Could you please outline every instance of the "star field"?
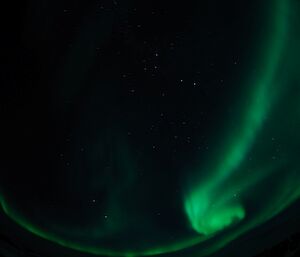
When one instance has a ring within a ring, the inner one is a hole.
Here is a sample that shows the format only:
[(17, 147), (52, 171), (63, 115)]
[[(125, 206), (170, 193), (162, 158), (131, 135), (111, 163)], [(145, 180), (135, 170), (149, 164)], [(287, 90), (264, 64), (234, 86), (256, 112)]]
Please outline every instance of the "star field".
[[(300, 124), (299, 25), (300, 4), (292, 0), (256, 1), (192, 1), (188, 2), (119, 0), (64, 1), (33, 1), (24, 4), (17, 27), (11, 31), (21, 31), (19, 37), (7, 44), (7, 69), (1, 103), (1, 112), (3, 119), (1, 142), (4, 150), (0, 170), (0, 228), (24, 244), (47, 256), (164, 256), (168, 257), (185, 256), (241, 256), (236, 247), (243, 244), (249, 257), (263, 250), (261, 244), (272, 244), (280, 237), (297, 231), (300, 224), (296, 222), (299, 213), (300, 177), (298, 157), (300, 141), (299, 132)], [(259, 242), (258, 238), (278, 227), (282, 230)]]

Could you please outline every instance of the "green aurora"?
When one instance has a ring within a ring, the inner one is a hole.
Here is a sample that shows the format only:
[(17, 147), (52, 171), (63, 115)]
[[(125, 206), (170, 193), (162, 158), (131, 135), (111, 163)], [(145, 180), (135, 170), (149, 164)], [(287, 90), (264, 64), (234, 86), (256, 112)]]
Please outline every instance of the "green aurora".
[[(17, 211), (17, 207), (10, 203), (4, 192), (0, 194), (1, 207), (6, 215), (21, 227), (39, 237), (78, 251), (97, 255), (130, 257), (139, 256), (147, 256), (178, 252), (180, 256), (205, 256), (214, 253), (248, 231), (267, 221), (285, 209), (300, 197), (300, 175), (297, 154), (297, 147), (299, 143), (300, 114), (299, 75), (296, 70), (300, 65), (298, 60), (299, 50), (297, 46), (300, 42), (295, 32), (298, 27), (296, 16), (298, 7), (294, 2), (285, 0), (275, 0), (272, 9), (272, 16), (268, 22), (270, 31), (265, 35), (264, 44), (257, 51), (259, 56), (254, 64), (249, 64), (244, 86), (235, 108), (236, 112), (231, 114), (231, 118), (224, 124), (223, 133), (216, 138), (217, 144), (209, 153), (214, 158), (207, 158), (207, 163), (202, 163), (185, 172), (181, 202), (191, 234), (189, 238), (162, 246), (141, 250), (124, 251), (111, 249), (93, 245), (79, 243), (66, 238), (55, 232), (38, 226), (34, 222)], [(251, 205), (258, 201), (263, 203), (253, 213), (249, 211)], [(264, 188), (272, 176), (273, 183), (267, 194)], [(281, 141), (280, 151), (273, 152), (273, 145)], [(195, 253), (188, 255), (184, 251), (195, 247)], [(115, 206), (115, 212), (120, 211)], [(212, 240), (217, 236), (219, 240)], [(291, 81), (296, 81), (293, 86)], [(112, 230), (115, 224), (111, 224)], [(202, 243), (206, 246), (201, 248)]]

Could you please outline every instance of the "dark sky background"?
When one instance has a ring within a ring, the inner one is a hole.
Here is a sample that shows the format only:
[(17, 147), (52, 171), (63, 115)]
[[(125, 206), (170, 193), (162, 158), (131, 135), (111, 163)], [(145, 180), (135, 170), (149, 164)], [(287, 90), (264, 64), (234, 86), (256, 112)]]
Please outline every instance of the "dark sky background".
[[(129, 252), (138, 252), (137, 257), (145, 252), (160, 249), (162, 256), (197, 256), (203, 253), (202, 248), (215, 249), (213, 256), (254, 256), (300, 230), (298, 202), (263, 225), (244, 234), (224, 248), (217, 246), (222, 241), (223, 232), (206, 243), (171, 251), (173, 245), (177, 246), (198, 236), (196, 232), (191, 230), (182, 204), (190, 168), (214, 159), (212, 148), (216, 147), (236, 110), (242, 95), (247, 89), (247, 74), (255, 69), (264, 44), (264, 36), (270, 34), (268, 29), (272, 22), (272, 1), (226, 1), (116, 0), (66, 1), (33, 0), (14, 3), (3, 9), (3, 36), (2, 59), (5, 66), (1, 85), (1, 144), (4, 152), (1, 158), (0, 202), (2, 206), (0, 220), (1, 237), (4, 256), (21, 256), (19, 251), (46, 256), (89, 256), (90, 249), (109, 249), (100, 256), (108, 256), (110, 249), (116, 257)], [(299, 140), (290, 145), (290, 137), (281, 138), (281, 144), (296, 150)], [(273, 181), (258, 185), (266, 193), (268, 187), (279, 183), (279, 174)], [(45, 240), (29, 232), (33, 228), (43, 230)], [(261, 199), (247, 197), (259, 206), (269, 199), (263, 195)], [(296, 161), (296, 153), (293, 149), (288, 168)], [(58, 245), (56, 241), (70, 243), (72, 250)], [(202, 170), (195, 178), (211, 175)], [(83, 246), (84, 253), (73, 249)], [(249, 210), (256, 214), (255, 204)], [(255, 167), (263, 163), (259, 157)], [(288, 173), (286, 167), (279, 172)], [(298, 76), (293, 83), (298, 85)]]

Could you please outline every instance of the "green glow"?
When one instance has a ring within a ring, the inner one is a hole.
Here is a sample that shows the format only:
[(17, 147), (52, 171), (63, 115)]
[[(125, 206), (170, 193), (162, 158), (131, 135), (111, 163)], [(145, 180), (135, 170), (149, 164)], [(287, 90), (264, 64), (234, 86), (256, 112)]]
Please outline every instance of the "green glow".
[[(210, 174), (206, 179), (202, 179), (194, 185), (188, 187), (188, 191), (184, 200), (184, 207), (188, 218), (193, 229), (199, 233), (205, 235), (214, 233), (222, 230), (226, 227), (245, 218), (246, 212), (240, 199), (242, 194), (247, 192), (252, 184), (245, 175), (244, 187), (238, 193), (238, 200), (235, 194), (223, 185), (229, 182), (231, 189), (235, 183), (234, 179), (235, 173), (242, 173), (241, 167), (261, 130), (263, 127), (265, 119), (269, 113), (272, 106), (275, 102), (281, 90), (280, 85), (276, 85), (275, 79), (282, 52), (284, 48), (287, 30), (287, 1), (278, 1), (278, 14), (275, 20), (274, 29), (271, 39), (266, 41), (266, 52), (261, 61), (260, 70), (255, 74), (258, 78), (253, 79), (247, 87), (252, 91), (245, 94), (251, 99), (242, 98), (243, 102), (250, 103), (247, 108), (243, 104), (238, 108), (244, 110), (238, 123), (230, 128), (229, 134), (224, 141), (223, 147), (215, 160), (213, 160), (214, 165), (210, 165), (208, 170), (203, 174)], [(262, 176), (261, 172), (255, 172), (250, 176), (256, 176), (258, 181)], [(292, 195), (289, 198), (294, 201), (296, 197)], [(274, 209), (282, 209), (279, 205)], [(271, 212), (267, 217), (272, 216)], [(299, 192), (295, 193), (298, 197)]]
[[(176, 242), (172, 244), (144, 250), (123, 252), (96, 246), (84, 245), (68, 240), (57, 234), (39, 227), (30, 220), (18, 213), (15, 208), (6, 201), (5, 196), (0, 194), (0, 204), (4, 212), (16, 223), (33, 234), (62, 246), (82, 252), (98, 255), (131, 257), (156, 255), (166, 253), (174, 252), (206, 243), (205, 248), (197, 251), (197, 257), (204, 256), (216, 251), (242, 234), (271, 218), (283, 210), (300, 197), (299, 176), (299, 171), (298, 167), (292, 167), (288, 175), (282, 177), (282, 183), (273, 191), (266, 204), (254, 215), (247, 213), (247, 198), (258, 199), (259, 195), (254, 189), (263, 187), (264, 180), (272, 176), (280, 176), (280, 168), (284, 167), (288, 161), (283, 158), (271, 165), (265, 164), (255, 170), (249, 175), (243, 175), (247, 160), (247, 155), (251, 150), (255, 149), (257, 136), (267, 134), (265, 127), (266, 117), (277, 115), (271, 112), (284, 91), (285, 83), (276, 78), (283, 52), (286, 51), (287, 43), (288, 1), (282, 0), (277, 0), (274, 15), (274, 20), (272, 32), (265, 41), (265, 53), (261, 58), (258, 69), (247, 80), (247, 89), (243, 94), (237, 107), (240, 111), (229, 124), (235, 124), (229, 128), (225, 128), (225, 134), (214, 158), (209, 159), (205, 167), (196, 167), (193, 173), (186, 172), (192, 176), (199, 173), (207, 176), (198, 180), (192, 179), (194, 183), (188, 184), (183, 199), (183, 206), (188, 222), (193, 232), (190, 238), (180, 242)], [(227, 228), (230, 233), (226, 234), (216, 242), (212, 240), (218, 232), (226, 232)], [(115, 213), (120, 211), (118, 206), (111, 206)], [(109, 224), (109, 228), (119, 225)]]
[[(197, 205), (196, 203), (189, 201), (187, 201), (185, 207), (188, 214), (193, 227), (195, 230), (202, 234), (207, 235), (211, 234), (223, 229), (231, 224), (235, 221), (242, 220), (245, 216), (245, 212), (243, 208), (240, 204), (229, 203), (227, 199), (219, 199), (216, 201), (211, 201), (211, 196), (206, 195), (197, 195), (198, 199)], [(211, 203), (211, 205), (208, 204)]]
[(160, 254), (170, 252), (175, 252), (182, 249), (190, 247), (203, 241), (203, 239), (196, 238), (188, 239), (182, 242), (176, 243), (176, 244), (158, 248), (154, 249), (151, 249), (139, 252), (136, 251), (130, 252), (117, 251), (110, 249), (80, 245), (64, 239), (48, 231), (44, 231), (44, 230), (36, 226), (30, 221), (20, 215), (12, 209), (10, 207), (7, 203), (3, 197), (0, 197), (1, 206), (4, 212), (15, 222), (28, 231), (42, 238), (56, 243), (61, 246), (65, 247), (82, 252), (98, 255), (111, 256), (122, 256), (126, 257), (141, 256), (148, 256)]

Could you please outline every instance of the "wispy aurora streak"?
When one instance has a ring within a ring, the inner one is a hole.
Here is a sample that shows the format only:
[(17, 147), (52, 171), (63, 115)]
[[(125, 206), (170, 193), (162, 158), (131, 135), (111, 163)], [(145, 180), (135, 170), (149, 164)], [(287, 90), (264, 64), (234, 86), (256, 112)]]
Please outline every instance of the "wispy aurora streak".
[[(270, 116), (275, 115), (272, 111), (273, 106), (284, 91), (285, 83), (279, 79), (278, 73), (282, 67), (283, 58), (282, 54), (287, 51), (288, 41), (288, 24), (289, 6), (288, 1), (277, 1), (277, 15), (274, 21), (274, 26), (272, 36), (266, 41), (265, 50), (265, 55), (262, 56), (261, 64), (258, 71), (255, 76), (259, 78), (251, 80), (247, 87), (252, 91), (246, 93), (239, 108), (244, 110), (240, 116), (240, 122), (232, 126), (224, 143), (217, 157), (204, 174), (209, 174), (208, 176), (189, 186), (186, 194), (184, 198), (184, 208), (192, 228), (200, 234), (205, 235), (210, 235), (216, 233), (233, 224), (243, 220), (247, 216), (247, 212), (242, 200), (244, 195), (248, 194), (254, 186), (267, 177), (277, 173), (285, 161), (283, 159), (263, 169), (256, 171), (252, 171), (251, 175), (245, 174), (243, 179), (239, 178), (239, 185), (237, 185), (235, 180), (238, 173), (242, 174), (245, 167), (242, 163), (248, 161), (247, 157), (251, 149), (255, 150), (256, 141), (260, 134), (267, 135), (268, 133), (264, 131), (264, 124), (266, 119)], [(265, 206), (265, 209), (258, 214), (255, 220), (251, 220), (240, 226), (240, 232), (236, 232), (236, 236), (232, 235), (230, 240), (251, 227), (259, 224), (274, 216), (281, 211), (298, 198), (300, 194), (299, 183), (299, 176), (294, 174), (288, 179), (286, 183), (281, 185), (281, 191), (275, 199)], [(241, 107), (247, 103), (249, 108)]]
[[(232, 175), (236, 172), (242, 172), (239, 167), (247, 155), (264, 123), (264, 119), (268, 114), (273, 104), (280, 89), (280, 85), (276, 85), (274, 77), (277, 70), (285, 42), (287, 30), (287, 1), (279, 1), (278, 6), (279, 13), (274, 21), (275, 25), (273, 34), (271, 40), (267, 40), (266, 48), (266, 54), (262, 57), (260, 70), (257, 75), (258, 79), (250, 80), (248, 87), (251, 91), (246, 94), (242, 102), (250, 102), (249, 108), (242, 108), (244, 111), (238, 124), (230, 129), (229, 135), (218, 157), (214, 162), (217, 165), (212, 165), (208, 174), (210, 174), (207, 179), (201, 180), (185, 198), (185, 209), (193, 228), (201, 234), (207, 235), (221, 230), (229, 225), (235, 220), (242, 220), (245, 216), (245, 210), (242, 205), (234, 196), (232, 190), (226, 191), (222, 185), (225, 181), (230, 180)], [(247, 187), (251, 186), (250, 182), (248, 186), (244, 186), (243, 190), (247, 192)]]
[(225, 129), (227, 137), (223, 137), (215, 158), (211, 158), (205, 167), (199, 166), (190, 175), (197, 177), (198, 171), (208, 176), (202, 178), (187, 186), (183, 199), (183, 205), (188, 221), (192, 229), (198, 233), (185, 241), (138, 252), (134, 251), (130, 252), (117, 251), (97, 246), (84, 245), (65, 239), (59, 235), (35, 226), (34, 222), (23, 216), (8, 202), (3, 194), (0, 197), (0, 201), (3, 211), (15, 222), (30, 232), (40, 237), (66, 247), (83, 252), (99, 255), (114, 256), (138, 256), (153, 255), (174, 252), (197, 245), (210, 240), (219, 232), (226, 232), (226, 228), (232, 229), (217, 242), (213, 241), (203, 249), (197, 251), (197, 257), (206, 255), (216, 251), (250, 229), (269, 219), (281, 211), (300, 196), (299, 181), (299, 169), (290, 166), (291, 171), (286, 173), (281, 182), (267, 199), (269, 201), (253, 215), (247, 212), (247, 199), (256, 200), (259, 193), (255, 194), (252, 188), (259, 185), (270, 176), (280, 176), (280, 170), (288, 161), (283, 158), (271, 164), (267, 161), (249, 174), (244, 174), (248, 153), (255, 150), (258, 144), (257, 140), (259, 136), (268, 134), (265, 127), (266, 117), (271, 117), (275, 115), (273, 111), (286, 84), (278, 78), (278, 71), (282, 65), (282, 55), (286, 51), (288, 36), (288, 24), (289, 2), (284, 0), (276, 0), (276, 7), (274, 2), (273, 28), (264, 45), (265, 52), (259, 61), (260, 66), (255, 72), (253, 79), (247, 79), (247, 85), (238, 107), (241, 112), (232, 118), (236, 121), (228, 123), (236, 125)]

